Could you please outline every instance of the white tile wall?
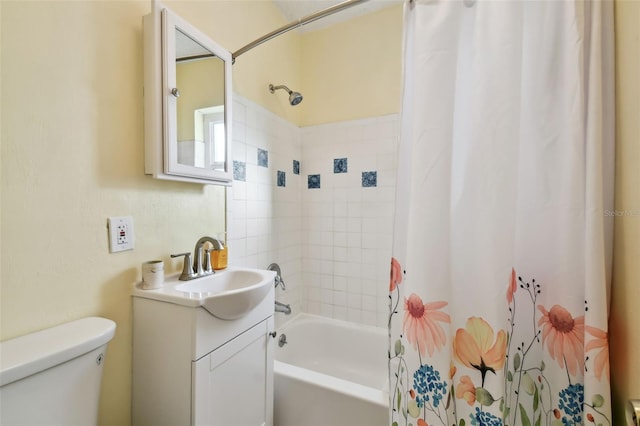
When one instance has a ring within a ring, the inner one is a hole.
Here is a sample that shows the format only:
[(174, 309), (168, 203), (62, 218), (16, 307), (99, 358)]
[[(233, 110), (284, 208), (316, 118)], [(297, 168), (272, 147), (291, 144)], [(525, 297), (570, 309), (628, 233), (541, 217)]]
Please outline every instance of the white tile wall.
[[(302, 241), (301, 194), (300, 189), (301, 175), (293, 175), (293, 160), (301, 160), (300, 129), (238, 95), (234, 95), (232, 158), (246, 164), (246, 181), (234, 180), (232, 187), (227, 189), (227, 210), (229, 261), (231, 265), (264, 268), (274, 261), (281, 266), (287, 287), (287, 291), (276, 290), (276, 300), (291, 304), (294, 313), (302, 311), (304, 283), (301, 277), (302, 255)], [(258, 149), (268, 150), (268, 167), (258, 166)], [(286, 187), (277, 187), (277, 170), (286, 172)], [(276, 320), (280, 323), (286, 318), (278, 313)]]
[[(279, 301), (291, 304), (294, 312), (307, 312), (367, 324), (386, 326), (388, 311), (388, 282), (391, 252), (393, 211), (398, 124), (398, 117), (394, 115), (308, 127), (300, 129), (240, 96), (234, 95), (233, 160), (246, 163), (246, 182), (236, 181), (227, 193), (227, 210), (229, 254), (231, 265), (265, 268), (270, 262), (278, 262), (282, 268), (287, 290), (277, 290), (276, 297)], [(377, 186), (365, 188), (361, 185), (362, 171), (377, 171)], [(348, 158), (348, 173), (334, 174), (333, 165), (336, 158)], [(257, 149), (268, 150), (269, 168), (257, 166)], [(307, 189), (307, 176), (311, 174), (321, 174), (321, 188)], [(277, 187), (277, 170), (286, 171), (286, 187)], [(300, 160), (300, 175), (293, 174), (293, 160)], [(275, 320), (280, 323), (288, 318), (278, 314)]]
[[(302, 159), (301, 170), (302, 175), (321, 174), (321, 189), (302, 189), (303, 257), (302, 275), (307, 288), (305, 309), (309, 312), (356, 322), (385, 326), (388, 318), (388, 286), (392, 239), (393, 204), (395, 196), (395, 175), (398, 126), (398, 117), (394, 115), (301, 128)], [(377, 171), (377, 187), (363, 188), (361, 180), (363, 171)], [(334, 159), (347, 158), (348, 173), (333, 173)]]

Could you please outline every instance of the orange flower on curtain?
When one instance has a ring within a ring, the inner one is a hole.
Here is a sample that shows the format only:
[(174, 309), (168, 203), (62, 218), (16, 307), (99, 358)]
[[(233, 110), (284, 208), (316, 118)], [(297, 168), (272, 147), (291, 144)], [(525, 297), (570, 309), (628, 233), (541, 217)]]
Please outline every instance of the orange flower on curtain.
[(414, 293), (405, 299), (405, 312), (403, 322), (403, 329), (407, 339), (419, 353), (420, 357), (426, 353), (432, 356), (435, 350), (440, 350), (446, 345), (446, 334), (438, 322), (450, 323), (450, 316), (444, 312), (438, 311), (449, 303), (442, 301), (423, 304), (422, 299)]
[(507, 336), (505, 331), (501, 330), (495, 335), (493, 329), (484, 319), (477, 317), (469, 317), (464, 328), (457, 329), (453, 344), (453, 349), (455, 357), (465, 366), (479, 370), (481, 373), (483, 385), (485, 377), (487, 371), (495, 372), (504, 366), (507, 344)]
[(538, 310), (543, 314), (538, 322), (538, 326), (542, 326), (542, 343), (547, 346), (548, 351), (552, 359), (556, 360), (560, 367), (564, 368), (565, 363), (570, 374), (575, 376), (580, 368), (582, 368), (584, 360), (584, 316), (573, 318), (569, 312), (563, 307), (559, 305), (554, 305), (548, 312), (542, 305), (538, 305)]
[(509, 284), (507, 292), (507, 301), (510, 305), (512, 303), (514, 299), (514, 295), (517, 289), (516, 274), (515, 270), (513, 267), (512, 270)]
[(469, 405), (472, 407), (476, 400), (476, 387), (469, 376), (465, 375), (460, 378), (460, 382), (456, 389), (456, 398), (464, 398)]
[(605, 377), (609, 378), (609, 352), (608, 339), (607, 337), (608, 333), (598, 328), (589, 326), (585, 326), (586, 331), (594, 337), (595, 339), (590, 340), (585, 347), (585, 351), (588, 352), (592, 350), (600, 348), (600, 350), (595, 357), (594, 364), (595, 374), (599, 381), (601, 380), (603, 372), (605, 373)]
[(402, 269), (400, 263), (396, 259), (392, 257), (391, 259), (390, 280), (390, 284), (389, 291), (391, 292), (395, 290), (397, 285), (401, 283), (403, 279), (402, 274)]

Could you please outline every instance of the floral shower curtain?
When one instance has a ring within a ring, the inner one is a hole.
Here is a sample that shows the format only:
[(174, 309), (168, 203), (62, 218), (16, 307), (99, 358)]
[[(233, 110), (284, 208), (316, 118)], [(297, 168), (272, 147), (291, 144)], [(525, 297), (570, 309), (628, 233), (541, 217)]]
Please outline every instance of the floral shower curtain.
[(393, 253), (391, 268), (389, 329), (390, 425), (611, 425), (607, 324), (612, 218), (606, 215), (612, 203), (613, 155), (613, 27), (612, 1), (460, 1), (414, 0), (405, 4), (404, 87)]

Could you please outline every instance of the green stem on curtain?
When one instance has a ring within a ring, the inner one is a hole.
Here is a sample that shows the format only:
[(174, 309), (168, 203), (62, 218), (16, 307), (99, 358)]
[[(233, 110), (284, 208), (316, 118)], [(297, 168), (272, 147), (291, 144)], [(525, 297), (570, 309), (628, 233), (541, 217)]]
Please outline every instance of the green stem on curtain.
[[(532, 371), (536, 371), (542, 378), (545, 382), (547, 387), (547, 389), (551, 389), (551, 384), (544, 374), (542, 370), (538, 367), (534, 367), (524, 370), (527, 372)], [(542, 406), (542, 411), (546, 414), (550, 413), (552, 411), (550, 407), (549, 410), (545, 410), (544, 402), (541, 397), (540, 401), (541, 401)], [(549, 402), (549, 407), (553, 406), (552, 405), (552, 396), (550, 392), (548, 392)]]
[[(519, 403), (520, 391), (520, 387), (522, 379), (522, 376), (525, 371), (522, 367), (524, 365), (526, 357), (531, 348), (539, 335), (539, 330), (534, 335), (526, 349), (522, 348), (522, 354), (521, 367), (519, 371), (518, 381), (516, 401), (515, 407), (517, 408)], [(514, 425), (517, 418), (517, 410), (514, 410)]]
[[(405, 360), (400, 356), (395, 356), (393, 359), (397, 358), (399, 361), (397, 370), (395, 376), (396, 376), (396, 380), (392, 397), (390, 401), (391, 403), (391, 408), (394, 409), (395, 405), (395, 400), (397, 396), (398, 388), (398, 381), (400, 380), (401, 370), (401, 366), (405, 365), (404, 366), (405, 371), (407, 376), (406, 379), (408, 384), (409, 377), (408, 374), (408, 367)], [(405, 400), (406, 402), (406, 397)]]
[[(515, 316), (516, 308), (516, 303), (515, 294), (512, 303), (514, 308), (510, 309), (511, 315), (510, 324), (510, 333), (508, 334), (507, 351), (507, 363), (506, 370), (509, 371), (509, 363), (508, 365), (509, 358), (509, 354), (511, 354), (511, 346), (513, 339), (513, 335), (515, 330), (514, 325)], [(507, 374), (503, 374), (504, 378), (504, 390), (506, 391), (505, 395), (505, 406), (510, 407), (511, 398), (513, 386), (513, 379), (509, 385), (507, 378)], [(508, 395), (509, 399), (506, 398), (506, 395)], [(514, 371), (515, 374), (515, 368)]]
[[(447, 423), (443, 419), (438, 408), (437, 412), (432, 405), (430, 401), (429, 402), (429, 411), (430, 411), (436, 414), (436, 415), (444, 426)], [(423, 416), (423, 421), (424, 419), (426, 423), (426, 409), (427, 407), (425, 403), (425, 408)]]
[(569, 385), (572, 385), (571, 378), (569, 372), (568, 366), (567, 365), (566, 358), (563, 354), (563, 359), (566, 370), (568, 381)]
[(604, 418), (610, 426), (611, 423), (608, 417), (603, 413), (593, 406), (593, 405), (585, 403), (584, 405), (589, 407), (594, 411)]
[(397, 293), (398, 293), (396, 303), (391, 312), (389, 316), (389, 320), (388, 325), (390, 331), (393, 314), (397, 313), (397, 308), (399, 304), (400, 296), (400, 289), (397, 285), (396, 287)]

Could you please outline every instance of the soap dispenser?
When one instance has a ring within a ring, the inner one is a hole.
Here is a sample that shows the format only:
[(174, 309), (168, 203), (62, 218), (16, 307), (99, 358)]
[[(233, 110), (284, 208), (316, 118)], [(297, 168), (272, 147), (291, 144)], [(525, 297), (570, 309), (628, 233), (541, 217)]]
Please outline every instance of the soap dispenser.
[(225, 269), (228, 265), (228, 247), (227, 243), (226, 238), (219, 238), (219, 241), (224, 241), (223, 246), (221, 250), (211, 250), (211, 260), (212, 266), (214, 270), (218, 270)]

